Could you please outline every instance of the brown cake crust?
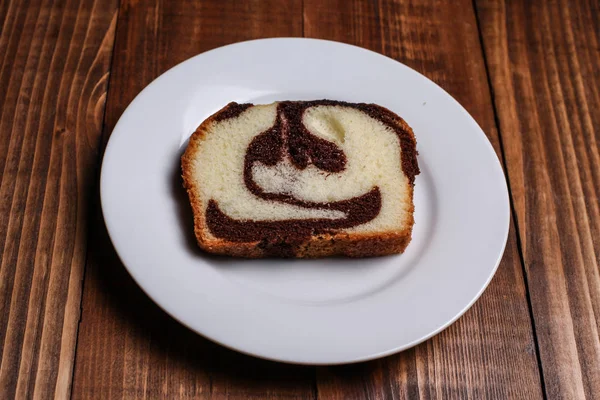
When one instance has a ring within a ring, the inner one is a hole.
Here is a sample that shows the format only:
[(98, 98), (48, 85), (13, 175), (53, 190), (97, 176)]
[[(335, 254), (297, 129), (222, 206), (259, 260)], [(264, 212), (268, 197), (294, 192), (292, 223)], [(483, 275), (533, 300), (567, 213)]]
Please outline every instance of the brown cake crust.
[(206, 211), (210, 199), (203, 199), (197, 183), (193, 176), (193, 163), (210, 126), (216, 122), (239, 115), (252, 105), (244, 104), (230, 103), (205, 120), (192, 135), (188, 145), (181, 159), (183, 184), (188, 194), (194, 217), (194, 229), (198, 244), (204, 250), (210, 253), (250, 258), (279, 257), (314, 258), (332, 256), (365, 257), (402, 253), (410, 242), (412, 233), (414, 206), (412, 202), (414, 179), (419, 172), (417, 157), (416, 142), (413, 131), (404, 120), (388, 109), (378, 105), (361, 103), (348, 103), (330, 100), (320, 100), (306, 103), (312, 106), (322, 105), (341, 106), (356, 108), (381, 121), (395, 130), (400, 140), (401, 150), (401, 166), (409, 181), (409, 194), (411, 201), (408, 229), (387, 233), (370, 233), (324, 232), (297, 240), (270, 242), (264, 240), (248, 242), (231, 241), (213, 236), (207, 226)]

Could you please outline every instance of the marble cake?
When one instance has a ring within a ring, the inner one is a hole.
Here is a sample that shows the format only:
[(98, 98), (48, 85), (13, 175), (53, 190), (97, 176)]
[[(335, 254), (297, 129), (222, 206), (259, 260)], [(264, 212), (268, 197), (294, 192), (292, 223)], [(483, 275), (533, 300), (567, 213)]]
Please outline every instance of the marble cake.
[(183, 179), (194, 214), (195, 232), (199, 246), (207, 252), (245, 257), (320, 257), (338, 255), (357, 257), (402, 253), (410, 241), (414, 222), (413, 189), (415, 177), (419, 172), (415, 138), (411, 128), (397, 115), (385, 108), (374, 104), (358, 104), (327, 100), (312, 101), (286, 101), (265, 105), (231, 103), (204, 121), (193, 134), (182, 158)]

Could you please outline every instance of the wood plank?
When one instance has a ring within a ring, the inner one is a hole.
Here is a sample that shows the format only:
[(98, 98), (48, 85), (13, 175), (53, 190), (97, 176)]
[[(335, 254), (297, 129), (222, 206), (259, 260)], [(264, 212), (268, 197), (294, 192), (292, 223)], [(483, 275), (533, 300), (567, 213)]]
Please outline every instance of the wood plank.
[(521, 240), (542, 364), (543, 375), (549, 398), (593, 398), (600, 393), (600, 149), (600, 23), (600, 4), (596, 1), (512, 2), (477, 0), (477, 7), (500, 127), (504, 142), (509, 176)]
[[(317, 373), (318, 395), (324, 399), (373, 398), (454, 398), (461, 399), (499, 398), (542, 398), (542, 391), (522, 271), (513, 228), (511, 229), (505, 256), (490, 286), (472, 309), (446, 331), (409, 351), (374, 362), (340, 368), (319, 368)], [(332, 0), (305, 0), (305, 33), (307, 37), (317, 37), (341, 41), (362, 46), (390, 56), (425, 74), (453, 95), (478, 120), (500, 156), (499, 141), (473, 6), (470, 1), (378, 1), (372, 2)]]
[(92, 0), (38, 1), (1, 1), (0, 8), (0, 307), (0, 398), (67, 398), (70, 394), (81, 298), (81, 287), (86, 254), (88, 205), (97, 164), (106, 87), (116, 19), (117, 0), (102, 1)]
[[(98, 214), (88, 256), (73, 398), (249, 398), (313, 398), (315, 368), (281, 365), (245, 356), (218, 346), (188, 330), (168, 316), (147, 298), (131, 279), (118, 259), (110, 243), (101, 219)], [(291, 1), (284, 8), (276, 0), (239, 2), (231, 0), (217, 2), (188, 0), (171, 2), (155, 0), (145, 2), (125, 1), (120, 8), (114, 59), (107, 105), (105, 135), (109, 134), (129, 102), (153, 79), (168, 68), (198, 53), (226, 44), (260, 37), (281, 36), (298, 36), (302, 34), (301, 1)]]

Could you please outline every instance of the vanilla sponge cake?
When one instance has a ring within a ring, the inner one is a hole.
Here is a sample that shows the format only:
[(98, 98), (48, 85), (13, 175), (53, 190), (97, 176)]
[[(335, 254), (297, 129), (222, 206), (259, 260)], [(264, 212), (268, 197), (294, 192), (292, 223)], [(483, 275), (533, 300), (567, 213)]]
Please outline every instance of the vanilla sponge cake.
[(199, 246), (208, 252), (246, 257), (282, 256), (287, 257), (316, 257), (343, 255), (355, 257), (402, 253), (410, 241), (413, 224), (413, 189), (415, 177), (419, 172), (414, 134), (404, 120), (386, 108), (373, 104), (319, 100), (315, 101), (287, 101), (264, 105), (231, 103), (204, 121), (192, 135), (182, 159), (183, 180), (194, 212), (195, 232)]

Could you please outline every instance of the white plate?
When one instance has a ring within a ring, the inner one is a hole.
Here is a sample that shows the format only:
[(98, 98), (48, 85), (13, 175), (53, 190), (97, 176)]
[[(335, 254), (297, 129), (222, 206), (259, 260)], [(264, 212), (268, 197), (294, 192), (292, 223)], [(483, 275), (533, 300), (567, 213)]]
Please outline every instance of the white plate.
[[(195, 331), (230, 348), (264, 358), (294, 363), (331, 364), (354, 362), (379, 357), (409, 348), (441, 331), (465, 312), (479, 297), (491, 279), (502, 256), (509, 228), (509, 204), (504, 175), (494, 150), (476, 122), (450, 95), (419, 73), (387, 57), (357, 47), (329, 41), (284, 38), (249, 41), (219, 48), (189, 59), (160, 76), (137, 96), (121, 117), (112, 134), (103, 161), (101, 180), (102, 211), (113, 243), (125, 266), (144, 291), (169, 314)], [(180, 156), (189, 137), (201, 121), (231, 101), (261, 103), (290, 99), (323, 99), (378, 103), (401, 115), (413, 128), (417, 138), (421, 171), (415, 183), (415, 227), (412, 241), (403, 255), (369, 259), (276, 260), (247, 260), (210, 257), (201, 253), (194, 243), (191, 214), (180, 181)]]

